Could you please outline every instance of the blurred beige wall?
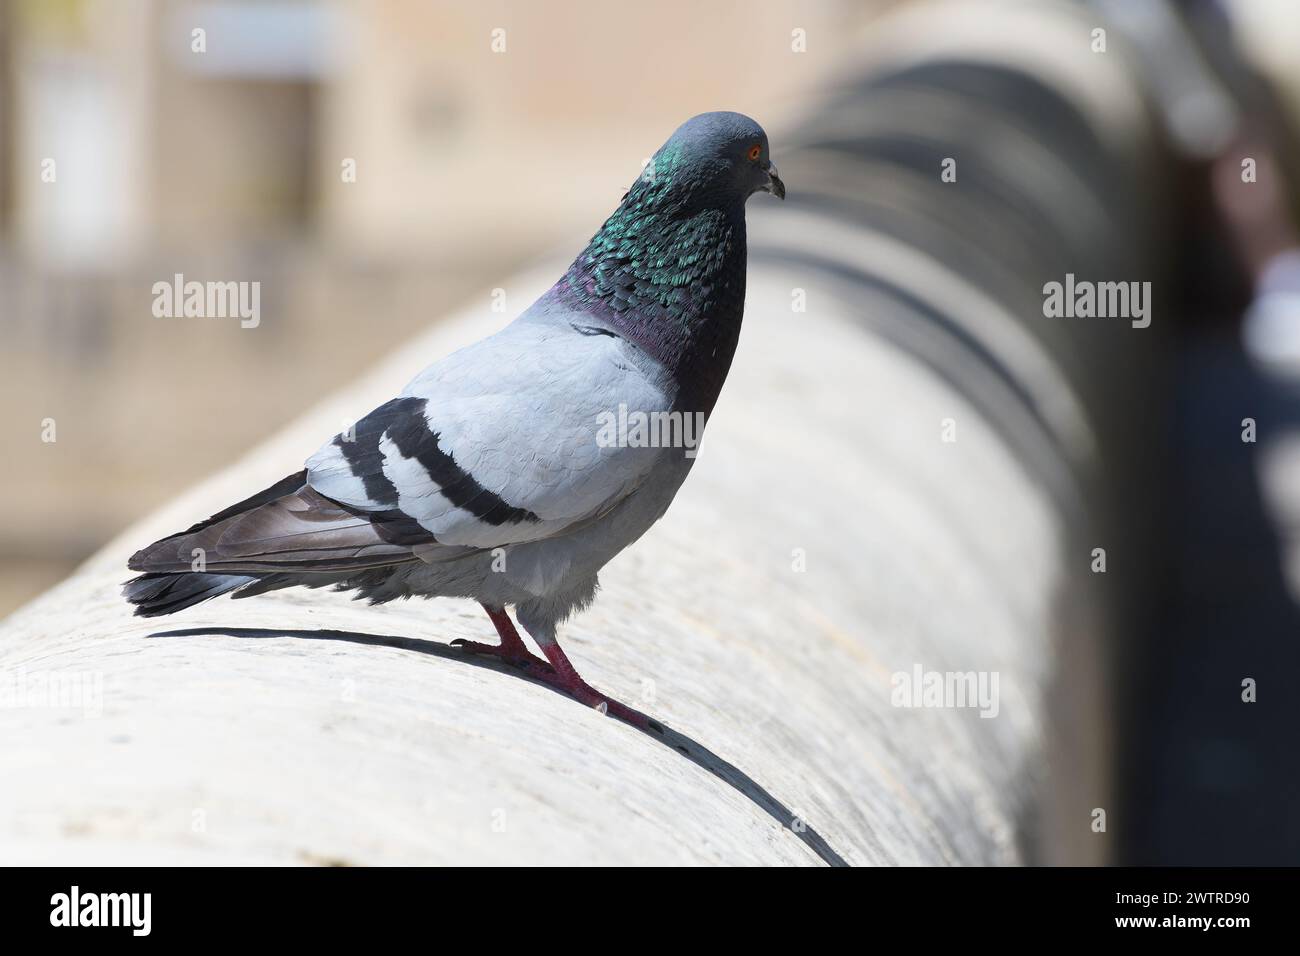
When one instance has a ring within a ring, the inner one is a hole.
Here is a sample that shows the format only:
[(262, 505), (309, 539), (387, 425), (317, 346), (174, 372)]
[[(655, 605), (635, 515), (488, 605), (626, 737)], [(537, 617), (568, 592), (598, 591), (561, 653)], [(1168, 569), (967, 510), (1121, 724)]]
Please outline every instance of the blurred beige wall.
[[(811, 89), (840, 61), (854, 24), (871, 5), (856, 3), (744, 2), (624, 4), (587, 1), (561, 4), (566, 16), (558, 17), (553, 4), (445, 3), (414, 5), (392, 1), (374, 4), (347, 28), (346, 51), (331, 89), (320, 171), (322, 184), (338, 182), (338, 156), (356, 157), (361, 175), (355, 189), (326, 188), (322, 195), (325, 228), (341, 241), (373, 248), (418, 246), (454, 257), (465, 254), (464, 238), (445, 227), (449, 221), (472, 224), (471, 248), (492, 248), (501, 241), (544, 241), (562, 229), (583, 236), (611, 209), (654, 148), (686, 117), (712, 108), (749, 112), (773, 129), (797, 110)], [(791, 30), (802, 27), (812, 37), (806, 54), (791, 52)], [(505, 53), (491, 51), (495, 28), (504, 29)]]

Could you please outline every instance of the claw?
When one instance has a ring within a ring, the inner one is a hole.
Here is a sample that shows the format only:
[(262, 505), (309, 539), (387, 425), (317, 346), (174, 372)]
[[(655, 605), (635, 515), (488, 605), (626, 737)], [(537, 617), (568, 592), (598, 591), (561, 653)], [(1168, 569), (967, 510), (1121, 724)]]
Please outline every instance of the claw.
[(450, 643), (467, 653), (498, 658), (511, 665), (522, 669), (535, 671), (542, 674), (552, 673), (553, 669), (549, 663), (531, 654), (522, 646), (518, 648), (486, 644), (465, 639), (454, 639)]
[(509, 617), (502, 608), (483, 604), (484, 609), (492, 620), (501, 639), (501, 645), (490, 645), (459, 638), (452, 640), (451, 644), (471, 653), (497, 657), (510, 664), (530, 671), (531, 676), (577, 701), (596, 710), (603, 716), (610, 716), (644, 730), (651, 730), (662, 735), (662, 727), (643, 714), (598, 692), (581, 678), (553, 638), (538, 642), (548, 660), (544, 660), (531, 653), (521, 639)]

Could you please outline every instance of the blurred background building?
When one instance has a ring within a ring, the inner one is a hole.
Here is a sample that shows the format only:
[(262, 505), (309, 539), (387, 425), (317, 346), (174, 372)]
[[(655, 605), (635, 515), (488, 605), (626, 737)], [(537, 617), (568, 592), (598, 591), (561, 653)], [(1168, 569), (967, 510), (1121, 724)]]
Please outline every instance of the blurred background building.
[[(853, 31), (884, 4), (844, 2), (610, 4), (593, 0), (565, 3), (563, 18), (548, 4), (447, 0), (367, 3), (240, 0), (0, 0), (0, 426), (11, 455), (2, 472), (6, 500), (24, 502), (0, 517), (0, 615), (41, 590), (146, 510), (230, 460), (455, 304), (482, 301), (531, 256), (576, 253), (639, 171), (642, 162), (683, 118), (713, 108), (743, 109), (775, 129), (840, 62)], [(191, 279), (261, 281), (261, 326), (153, 318), (151, 286), (178, 271)], [(804, 55), (790, 49), (795, 27), (812, 36)], [(57, 442), (40, 440), (46, 418), (55, 419)], [(171, 408), (157, 407), (159, 389), (175, 398)], [(355, 181), (343, 181), (347, 160), (355, 161)]]

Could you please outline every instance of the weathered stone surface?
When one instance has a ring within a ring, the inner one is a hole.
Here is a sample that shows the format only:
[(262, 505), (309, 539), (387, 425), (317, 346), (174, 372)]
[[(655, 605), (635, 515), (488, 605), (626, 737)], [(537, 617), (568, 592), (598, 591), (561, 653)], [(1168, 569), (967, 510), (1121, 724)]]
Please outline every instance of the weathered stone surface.
[[(284, 592), (241, 601), (217, 600), (166, 619), (134, 619), (117, 593), (132, 549), (194, 521), (296, 469), (322, 438), (392, 394), (419, 367), (501, 323), (485, 306), (446, 322), (266, 445), (120, 537), (65, 582), (0, 625), (0, 666), (8, 680), (88, 674), (102, 681), (102, 707), (0, 707), (0, 853), (6, 863), (819, 863), (1011, 863), (1022, 859), (1016, 830), (1033, 802), (1059, 527), (1042, 495), (967, 401), (909, 355), (857, 326), (840, 290), (774, 263), (754, 264), (742, 347), (693, 474), (665, 520), (606, 569), (598, 603), (564, 630), (568, 651), (590, 682), (661, 719), (681, 738), (658, 740), (446, 646), (454, 638), (490, 639), (490, 622), (469, 602), (417, 600), (373, 609), (328, 592)], [(998, 672), (999, 713), (891, 707), (891, 673), (924, 669)], [(542, 288), (550, 267), (510, 284), (516, 304)], [(791, 313), (791, 287), (807, 289), (808, 312)], [(958, 442), (940, 441), (941, 419), (957, 420)]]

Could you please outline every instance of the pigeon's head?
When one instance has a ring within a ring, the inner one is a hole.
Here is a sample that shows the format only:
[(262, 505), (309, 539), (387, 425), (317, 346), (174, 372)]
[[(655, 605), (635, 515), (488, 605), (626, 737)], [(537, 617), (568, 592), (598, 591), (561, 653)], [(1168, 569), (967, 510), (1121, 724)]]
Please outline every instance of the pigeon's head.
[(646, 172), (651, 176), (666, 178), (672, 185), (688, 188), (693, 192), (742, 202), (755, 192), (764, 191), (784, 200), (786, 190), (769, 155), (768, 137), (760, 125), (745, 115), (733, 112), (711, 112), (698, 115), (681, 125), (655, 155)]

